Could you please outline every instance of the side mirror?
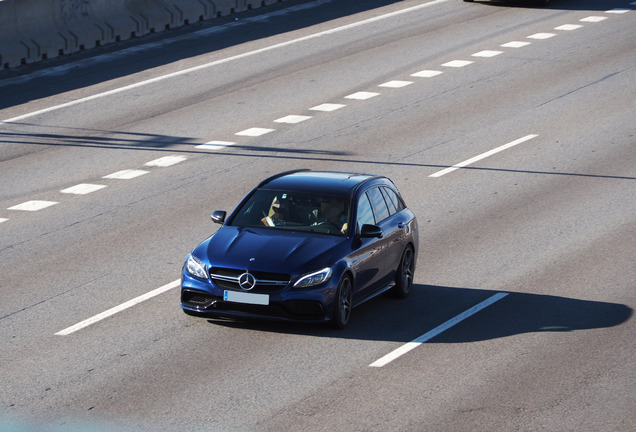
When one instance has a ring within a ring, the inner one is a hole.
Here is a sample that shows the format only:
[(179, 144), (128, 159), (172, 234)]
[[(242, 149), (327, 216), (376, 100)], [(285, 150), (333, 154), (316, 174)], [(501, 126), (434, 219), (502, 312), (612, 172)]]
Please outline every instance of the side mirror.
[(363, 238), (381, 238), (383, 237), (383, 233), (380, 227), (376, 225), (366, 224), (364, 224), (361, 228), (360, 237)]
[(226, 215), (226, 211), (217, 210), (212, 213), (211, 216), (212, 221), (219, 224), (223, 224), (225, 221)]

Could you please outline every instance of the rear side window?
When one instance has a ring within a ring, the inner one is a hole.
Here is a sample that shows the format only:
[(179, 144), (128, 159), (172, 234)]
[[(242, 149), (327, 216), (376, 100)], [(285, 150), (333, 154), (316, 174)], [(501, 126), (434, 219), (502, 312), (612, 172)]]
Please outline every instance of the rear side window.
[(388, 195), (388, 191), (385, 187), (381, 188), (380, 189), (387, 205), (389, 212), (390, 215), (396, 214), (397, 210), (395, 203)]
[(386, 203), (384, 198), (379, 188), (372, 188), (367, 191), (368, 196), (376, 219), (376, 223), (378, 223), (389, 217), (389, 210)]
[(391, 215), (404, 209), (404, 205), (402, 201), (398, 196), (395, 191), (387, 187), (382, 187), (382, 191), (387, 201)]

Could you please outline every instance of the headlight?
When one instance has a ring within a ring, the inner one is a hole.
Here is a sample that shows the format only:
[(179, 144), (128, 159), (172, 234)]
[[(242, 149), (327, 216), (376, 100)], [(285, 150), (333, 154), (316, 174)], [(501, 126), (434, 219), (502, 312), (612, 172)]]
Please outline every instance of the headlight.
[(186, 260), (185, 264), (185, 268), (188, 273), (198, 278), (203, 279), (208, 279), (206, 271), (205, 266), (202, 261), (193, 255), (189, 254)]
[(329, 280), (332, 273), (332, 268), (325, 268), (320, 270), (306, 274), (302, 275), (294, 284), (294, 288), (304, 288), (313, 286), (321, 284)]

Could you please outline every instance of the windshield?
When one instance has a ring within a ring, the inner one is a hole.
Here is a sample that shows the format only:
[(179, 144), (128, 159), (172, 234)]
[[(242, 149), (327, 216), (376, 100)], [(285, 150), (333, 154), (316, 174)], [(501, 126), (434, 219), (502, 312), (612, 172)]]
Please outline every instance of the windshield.
[(348, 201), (345, 197), (339, 196), (322, 195), (318, 193), (270, 190), (257, 190), (236, 213), (230, 225), (245, 227), (264, 227), (272, 229), (280, 229), (309, 232), (342, 236), (346, 236), (349, 228), (349, 208)]

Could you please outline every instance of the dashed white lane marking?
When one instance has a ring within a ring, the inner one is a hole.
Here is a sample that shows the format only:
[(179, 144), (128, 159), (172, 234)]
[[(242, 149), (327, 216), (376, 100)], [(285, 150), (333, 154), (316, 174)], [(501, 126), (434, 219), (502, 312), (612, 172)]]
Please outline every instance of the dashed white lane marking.
[(556, 34), (552, 33), (538, 33), (528, 36), (529, 39), (542, 40), (548, 39), (556, 36)]
[(608, 19), (608, 17), (600, 16), (590, 16), (579, 20), (582, 22), (586, 22), (595, 23), (600, 22), (604, 20)]
[(582, 25), (566, 24), (564, 25), (562, 25), (555, 28), (555, 30), (564, 31), (570, 31), (582, 28), (583, 27)]
[(442, 64), (442, 66), (446, 67), (459, 68), (464, 67), (473, 63), (472, 61), (462, 60), (455, 60)]
[(78, 185), (64, 189), (60, 191), (61, 193), (83, 195), (91, 193), (102, 189), (108, 187), (104, 185), (88, 184), (78, 184)]
[(501, 47), (508, 48), (519, 48), (524, 47), (531, 44), (531, 42), (517, 41), (512, 41), (501, 45)]
[(426, 342), (435, 337), (473, 315), (489, 306), (506, 297), (509, 293), (498, 293), (465, 311), (428, 332), (377, 360), (369, 365), (371, 367), (382, 367), (403, 355), (411, 351)]
[(330, 112), (343, 108), (347, 106), (343, 104), (328, 103), (324, 103), (322, 104), (311, 108), (309, 109), (313, 111)]
[(406, 81), (394, 80), (378, 85), (378, 87), (389, 88), (401, 88), (413, 84), (413, 82), (411, 81)]
[(258, 137), (274, 131), (275, 129), (262, 128), (254, 127), (255, 128), (250, 128), (236, 133), (235, 135), (241, 136)]
[(27, 211), (37, 211), (58, 204), (58, 202), (47, 201), (39, 200), (32, 200), (21, 204), (13, 206), (8, 208), (8, 210)]
[(366, 100), (375, 97), (379, 95), (379, 94), (380, 93), (360, 91), (362, 92), (357, 92), (344, 97), (347, 99), (360, 100)]
[(210, 141), (210, 142), (200, 145), (196, 146), (195, 148), (199, 149), (208, 150), (222, 150), (227, 148), (236, 144), (235, 142), (223, 141)]
[(631, 11), (631, 9), (623, 8), (617, 8), (610, 10), (606, 11), (606, 13), (621, 14), (626, 13)]
[(168, 167), (177, 164), (186, 160), (187, 158), (184, 156), (175, 155), (171, 156), (167, 156), (145, 163), (146, 166), (164, 167)]
[(505, 150), (529, 140), (537, 137), (539, 135), (531, 134), (496, 148), (472, 158), (450, 167), (437, 172), (428, 176), (434, 178), (442, 176), (456, 170), (467, 166), (471, 164)]
[(172, 282), (117, 306), (74, 325), (55, 333), (55, 335), (66, 336), (91, 325), (124, 310), (176, 287), (180, 286), (180, 279)]
[(442, 71), (432, 70), (423, 70), (410, 75), (414, 77), (429, 78), (437, 76), (444, 73)]
[(474, 57), (491, 58), (504, 53), (501, 51), (489, 50), (485, 50), (471, 55)]
[(295, 115), (290, 115), (283, 117), (273, 121), (277, 123), (295, 124), (308, 120), (312, 118), (311, 116)]
[(0, 223), (2, 223), (7, 221), (10, 219), (4, 218), (0, 218)]
[(143, 170), (127, 169), (110, 174), (102, 177), (106, 179), (111, 179), (128, 180), (133, 179), (139, 177), (148, 173), (148, 171)]

